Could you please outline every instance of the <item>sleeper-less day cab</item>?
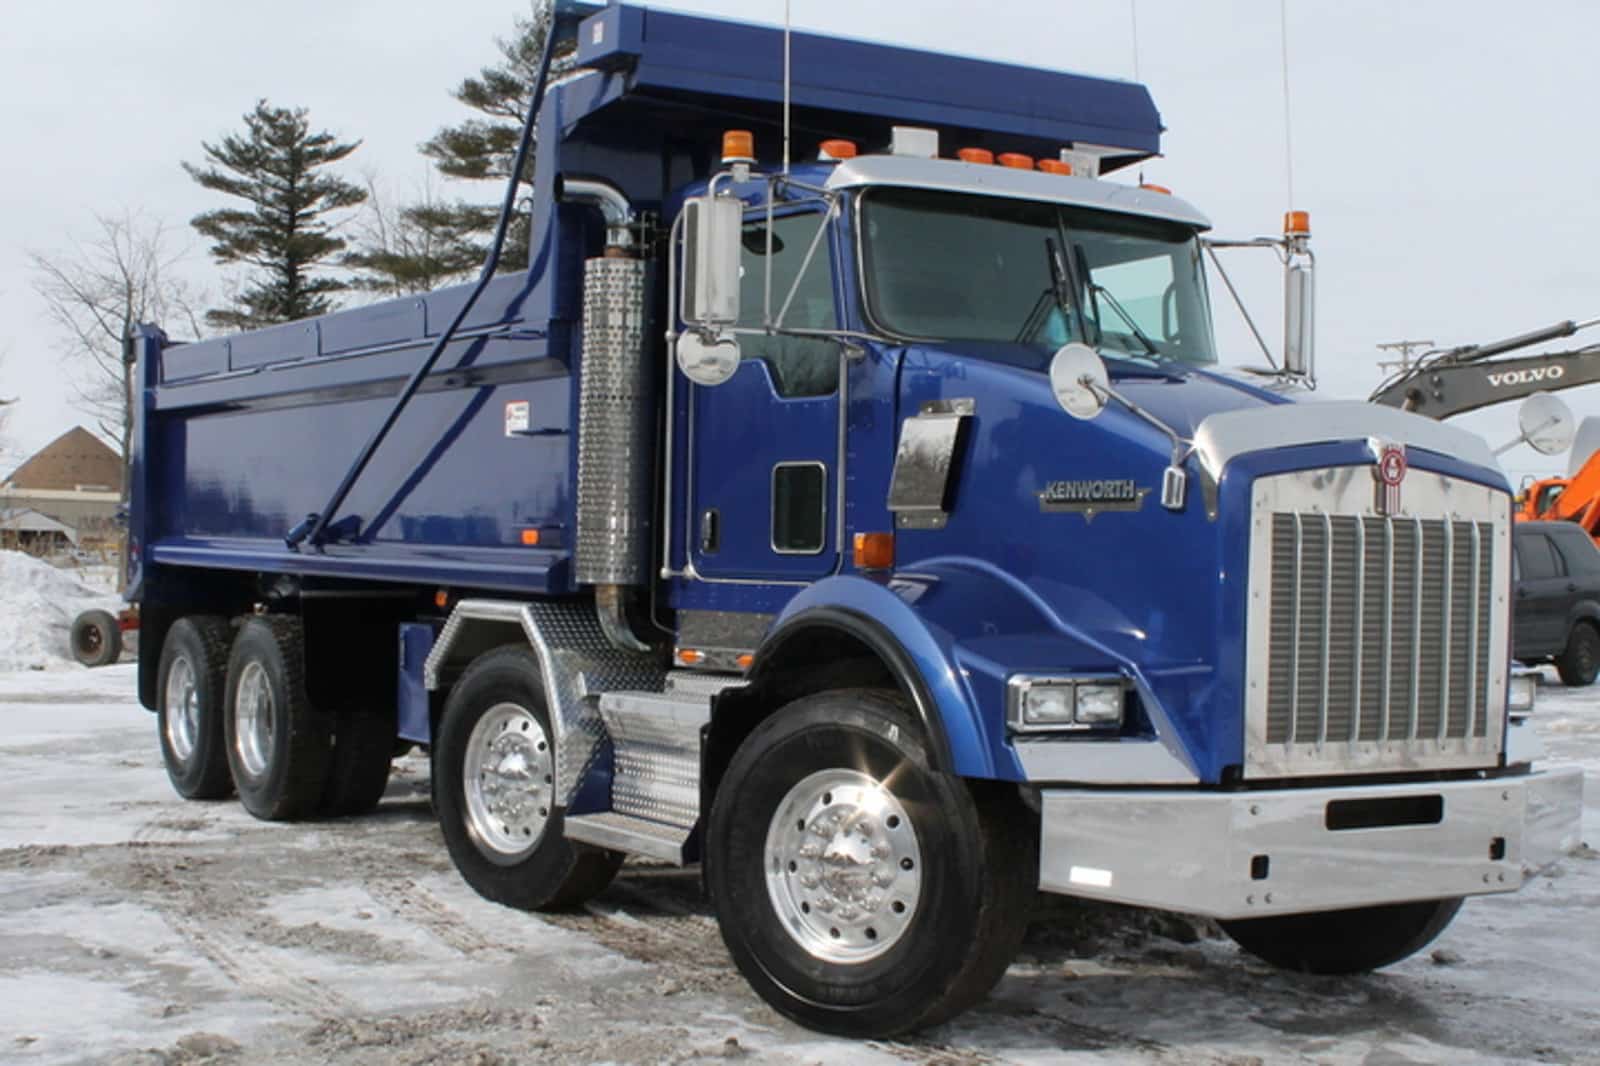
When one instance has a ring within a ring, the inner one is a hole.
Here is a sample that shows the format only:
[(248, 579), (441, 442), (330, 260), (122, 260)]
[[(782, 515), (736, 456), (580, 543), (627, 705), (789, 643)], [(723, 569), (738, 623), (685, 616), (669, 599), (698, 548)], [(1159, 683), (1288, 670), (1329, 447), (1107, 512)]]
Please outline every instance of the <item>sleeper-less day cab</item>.
[(1531, 728), (1509, 710), (1510, 491), (1482, 440), (1427, 419), (1371, 405), (1303, 402), (1310, 329), (1308, 225), (1290, 216), (1288, 371), (1254, 378), (1219, 368), (1203, 259), (1207, 220), (1178, 197), (1104, 177), (1158, 153), (1161, 122), (1143, 86), (811, 35), (792, 37), (791, 122), (786, 141), (783, 32), (614, 4), (578, 22), (575, 66), (540, 86), (531, 268), (488, 281), (187, 346), (142, 328), (128, 588), (144, 614), (140, 699), (155, 712), (172, 783), (187, 797), (238, 795), (258, 817), (288, 818), (374, 806), (396, 744), (428, 746), (437, 814), (457, 869), (485, 897), (528, 909), (574, 905), (602, 890), (627, 854), (700, 865), (731, 956), (762, 997), (804, 1025), (875, 1036), (931, 1025), (980, 1000), (1013, 958), (1036, 890), (1213, 915), (1246, 949), (1283, 966), (1340, 974), (1379, 967), (1418, 950), (1472, 894), (1510, 891), (1575, 834), (1579, 777), (1534, 771)]

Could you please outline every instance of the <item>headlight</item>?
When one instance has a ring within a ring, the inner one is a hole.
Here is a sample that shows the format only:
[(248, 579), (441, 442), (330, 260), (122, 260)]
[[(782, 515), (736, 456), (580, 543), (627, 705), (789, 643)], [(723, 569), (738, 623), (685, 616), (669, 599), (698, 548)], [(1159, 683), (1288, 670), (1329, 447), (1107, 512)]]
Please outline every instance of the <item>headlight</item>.
[(1534, 671), (1513, 673), (1509, 680), (1508, 689), (1508, 713), (1512, 715), (1528, 715), (1534, 710), (1539, 675)]
[(1013, 677), (1008, 684), (1008, 723), (1013, 731), (1024, 732), (1060, 730), (1081, 730), (1114, 731), (1120, 728), (1124, 717), (1126, 701), (1126, 684), (1121, 678), (1045, 678)]

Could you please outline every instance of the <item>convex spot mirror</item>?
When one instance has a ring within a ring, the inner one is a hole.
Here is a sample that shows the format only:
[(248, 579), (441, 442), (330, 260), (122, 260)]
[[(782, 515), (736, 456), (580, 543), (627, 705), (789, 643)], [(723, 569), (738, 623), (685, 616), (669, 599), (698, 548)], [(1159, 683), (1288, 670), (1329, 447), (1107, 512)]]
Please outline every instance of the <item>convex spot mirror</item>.
[(1109, 391), (1109, 379), (1104, 362), (1094, 349), (1080, 341), (1062, 346), (1052, 359), (1049, 372), (1052, 390), (1059, 404), (1069, 415), (1082, 420), (1093, 420), (1103, 411)]
[(679, 368), (690, 381), (700, 386), (715, 386), (723, 384), (731, 378), (740, 364), (741, 352), (737, 339), (729, 333), (709, 338), (692, 331), (680, 335), (676, 341), (676, 357)]
[(1519, 408), (1518, 420), (1521, 439), (1543, 455), (1555, 455), (1565, 452), (1572, 447), (1576, 433), (1576, 421), (1570, 408), (1559, 398), (1547, 392), (1538, 392), (1527, 397)]

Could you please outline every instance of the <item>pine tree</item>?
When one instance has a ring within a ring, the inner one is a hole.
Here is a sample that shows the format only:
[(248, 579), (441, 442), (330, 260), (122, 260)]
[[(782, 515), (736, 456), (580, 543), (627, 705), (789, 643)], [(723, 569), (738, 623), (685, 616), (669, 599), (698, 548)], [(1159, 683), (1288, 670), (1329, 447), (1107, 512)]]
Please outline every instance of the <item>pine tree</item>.
[(274, 108), (263, 99), (244, 118), (244, 135), (225, 135), (218, 144), (202, 143), (208, 166), (183, 163), (184, 170), (203, 187), (247, 201), (250, 207), (213, 210), (195, 217), (190, 224), (213, 242), (210, 253), (221, 263), (253, 267), (233, 307), (207, 311), (207, 322), (218, 329), (248, 329), (324, 313), (336, 306), (331, 295), (348, 288), (348, 282), (316, 272), (346, 247), (346, 241), (335, 235), (328, 214), (363, 203), (368, 194), (360, 187), (323, 170), (347, 158), (362, 142), (340, 142), (328, 131), (311, 132), (306, 109)]
[[(496, 40), (500, 61), (461, 81), (451, 96), (479, 114), (458, 124), (441, 129), (420, 148), (444, 177), (493, 183), (500, 191), (510, 174), (543, 53), (550, 16), (548, 5), (539, 5), (529, 17), (516, 18), (514, 36)], [(451, 253), (445, 258), (470, 265), (465, 273), (484, 261), (499, 214), (499, 195), (490, 202), (421, 203), (405, 209), (408, 221), (438, 233), (451, 234)], [(500, 264), (501, 271), (525, 270), (529, 260), (530, 218), (521, 211), (512, 220)], [(519, 181), (531, 188), (534, 162), (530, 155)]]

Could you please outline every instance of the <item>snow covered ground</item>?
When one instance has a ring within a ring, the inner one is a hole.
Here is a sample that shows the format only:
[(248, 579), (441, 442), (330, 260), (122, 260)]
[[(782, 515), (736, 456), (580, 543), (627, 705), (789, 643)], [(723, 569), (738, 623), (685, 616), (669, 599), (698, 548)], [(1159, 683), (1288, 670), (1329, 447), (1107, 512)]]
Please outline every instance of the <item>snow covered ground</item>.
[[(133, 665), (91, 671), (76, 668), (0, 673), (0, 1062), (22, 1066), (81, 1062), (156, 1063), (686, 1063), (739, 1058), (752, 1063), (1216, 1063), (1382, 1064), (1600, 1061), (1600, 860), (1585, 850), (1511, 896), (1472, 900), (1431, 951), (1372, 977), (1329, 980), (1276, 973), (1181, 922), (1151, 922), (1106, 909), (1082, 913), (1052, 905), (993, 997), (955, 1022), (911, 1041), (859, 1044), (823, 1038), (789, 1024), (759, 1003), (730, 965), (691, 872), (633, 866), (587, 911), (567, 916), (527, 916), (480, 901), (453, 873), (427, 807), (425, 761), (402, 759), (380, 812), (363, 818), (295, 825), (256, 823), (235, 802), (182, 803), (167, 786), (150, 717), (135, 702)], [(1570, 690), (1544, 686), (1537, 718), (1554, 762), (1581, 763), (1587, 774), (1586, 840), (1600, 844), (1600, 690)]]

